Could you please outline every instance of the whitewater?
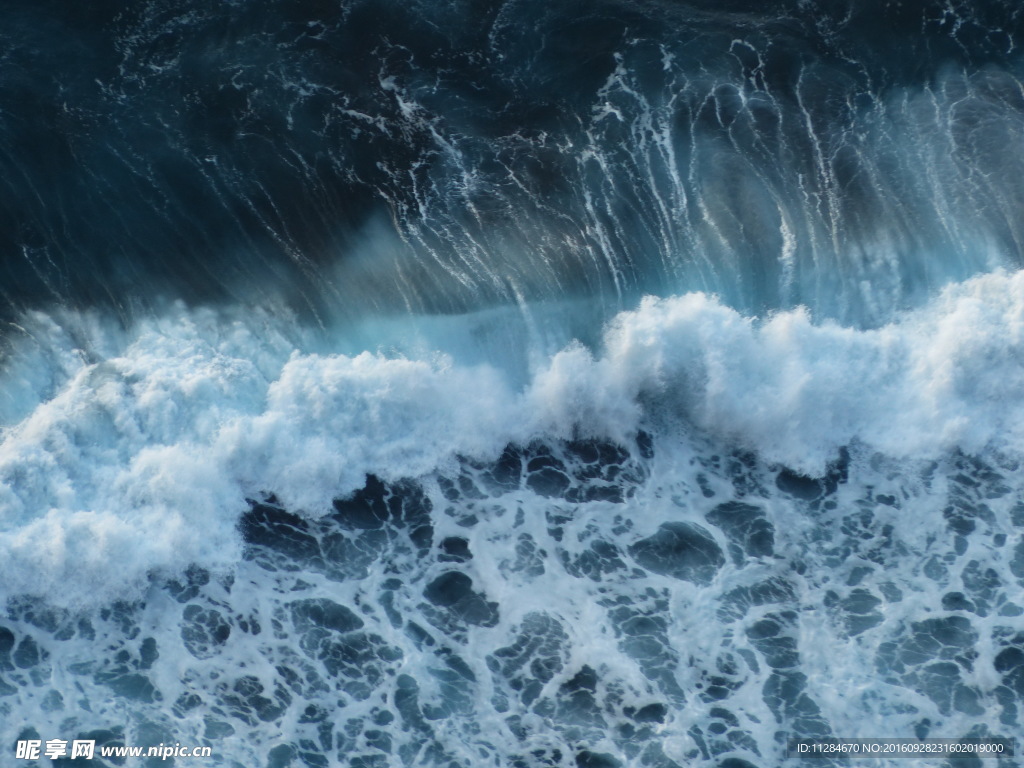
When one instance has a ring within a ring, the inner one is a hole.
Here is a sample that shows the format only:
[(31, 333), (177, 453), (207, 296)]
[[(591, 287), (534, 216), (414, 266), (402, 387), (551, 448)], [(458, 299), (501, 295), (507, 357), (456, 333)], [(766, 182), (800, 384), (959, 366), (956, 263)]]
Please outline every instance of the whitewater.
[[(391, 685), (421, 697), (424, 713), (389, 736), (414, 763), (432, 746), (453, 760), (498, 759), (524, 749), (558, 751), (574, 741), (601, 755), (628, 754), (633, 743), (682, 765), (716, 749), (773, 755), (775, 721), (793, 718), (803, 734), (867, 736), (935, 729), (965, 735), (977, 722), (1015, 724), (1017, 715), (997, 672), (1020, 638), (1006, 632), (1024, 611), (1016, 587), (1024, 577), (1019, 468), (1022, 453), (1024, 273), (996, 273), (950, 286), (932, 301), (877, 329), (859, 330), (813, 319), (805, 309), (750, 319), (703, 293), (648, 300), (611, 320), (596, 351), (575, 343), (539, 360), (521, 388), (493, 365), (460, 363), (458, 348), (420, 357), (395, 353), (326, 354), (287, 316), (172, 308), (163, 316), (117, 333), (86, 315), (26, 317), (5, 374), (7, 419), (0, 456), (4, 509), (2, 578), (20, 632), (7, 640), (8, 676), (47, 686), (73, 679), (92, 710), (75, 727), (92, 731), (127, 709), (166, 741), (199, 742), (213, 732), (222, 754), (259, 756), (252, 746), (315, 731), (339, 712), (357, 722), (384, 716)], [(67, 730), (63, 693), (28, 683), (16, 700), (40, 733)], [(800, 695), (768, 693), (786, 684)]]
[[(225, 569), (241, 557), (237, 518), (247, 499), (272, 491), (284, 507), (316, 519), (363, 486), (369, 474), (391, 482), (453, 471), (460, 460), (494, 462), (508, 444), (593, 439), (627, 445), (645, 428), (668, 444), (709, 441), (810, 478), (823, 476), (844, 448), (914, 462), (936, 461), (953, 453), (1020, 455), (1024, 450), (1024, 273), (990, 275), (948, 288), (931, 303), (882, 328), (864, 331), (813, 321), (806, 311), (781, 312), (758, 322), (701, 293), (644, 302), (613, 319), (596, 354), (576, 342), (538, 363), (525, 387), (517, 389), (494, 366), (460, 364), (456, 353), (435, 350), (425, 359), (381, 352), (346, 355), (301, 352), (291, 346), (303, 333), (293, 322), (262, 313), (235, 318), (178, 307), (159, 319), (116, 335), (80, 317), (35, 316), (23, 333), (7, 377), (9, 411), (20, 412), (4, 433), (0, 460), (7, 520), (4, 582), (17, 593), (39, 590), (51, 600), (71, 604), (137, 596), (151, 569), (181, 570), (191, 564)], [(104, 578), (114, 558), (119, 561), (119, 582)], [(30, 372), (48, 378), (45, 388), (28, 378)]]

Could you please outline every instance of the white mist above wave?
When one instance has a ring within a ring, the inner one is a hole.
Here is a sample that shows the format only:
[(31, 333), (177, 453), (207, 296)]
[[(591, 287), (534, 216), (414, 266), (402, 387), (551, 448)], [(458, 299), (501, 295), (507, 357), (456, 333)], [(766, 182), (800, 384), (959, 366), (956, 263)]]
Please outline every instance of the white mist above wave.
[(28, 316), (2, 372), (4, 430), (0, 444), (0, 549), (6, 553), (0, 576), (8, 594), (41, 594), (57, 604), (82, 604), (138, 593), (151, 570), (177, 571), (194, 562), (218, 570), (239, 561), (241, 546), (235, 524), (248, 496), (273, 491), (288, 509), (318, 516), (335, 498), (360, 488), (369, 472), (386, 479), (417, 477), (450, 467), (459, 455), (494, 459), (507, 443), (584, 435), (624, 440), (642, 426), (654, 432), (660, 450), (670, 450), (688, 428), (811, 475), (820, 474), (842, 445), (857, 443), (895, 458), (931, 459), (950, 449), (1024, 451), (1024, 272), (991, 274), (949, 287), (928, 304), (879, 329), (864, 331), (816, 321), (802, 310), (749, 319), (703, 293), (647, 301), (612, 320), (596, 353), (574, 344), (537, 363), (521, 388), (495, 366), (461, 364), (458, 348), (417, 359), (365, 352), (351, 356), (326, 353), (292, 322), (266, 313), (176, 309), (123, 332), (109, 329), (95, 316)]

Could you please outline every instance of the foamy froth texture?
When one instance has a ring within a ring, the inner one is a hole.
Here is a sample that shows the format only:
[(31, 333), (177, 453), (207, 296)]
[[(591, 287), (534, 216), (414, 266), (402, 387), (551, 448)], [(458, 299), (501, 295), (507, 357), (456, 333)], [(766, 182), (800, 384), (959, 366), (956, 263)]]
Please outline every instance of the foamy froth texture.
[(97, 316), (27, 316), (3, 371), (6, 426), (0, 455), (4, 616), (0, 623), (0, 741), (88, 738), (103, 744), (211, 745), (217, 766), (603, 766), (761, 768), (782, 764), (786, 735), (865, 737), (1008, 735), (1018, 732), (1024, 697), (1024, 483), (1020, 482), (1024, 273), (987, 275), (956, 286), (889, 326), (867, 331), (816, 322), (803, 310), (749, 319), (704, 294), (649, 300), (610, 323), (600, 350), (571, 345), (539, 361), (519, 388), (495, 368), (460, 362), (482, 357), (457, 348), (415, 359), (379, 353), (341, 355), (282, 315), (177, 308), (122, 332), (105, 326)]
[[(5, 583), (10, 594), (38, 592), (61, 604), (136, 594), (151, 569), (180, 569), (193, 562), (224, 569), (240, 557), (236, 523), (247, 497), (273, 491), (286, 507), (314, 517), (328, 510), (332, 499), (362, 487), (368, 474), (391, 480), (421, 477), (450, 466), (459, 457), (493, 460), (508, 443), (587, 436), (627, 443), (642, 425), (666, 441), (690, 429), (813, 477), (821, 475), (843, 445), (860, 444), (894, 458), (935, 459), (956, 448), (973, 454), (989, 447), (1020, 452), (1024, 435), (1024, 367), (1021, 363), (1024, 273), (997, 273), (952, 286), (932, 302), (885, 327), (867, 331), (818, 322), (801, 309), (761, 319), (746, 318), (703, 293), (647, 301), (613, 320), (597, 353), (573, 344), (538, 365), (525, 389), (513, 391), (499, 372), (487, 366), (464, 367), (452, 353), (416, 360), (366, 352), (353, 356), (296, 351), (313, 343), (283, 319), (258, 314), (246, 318), (183, 308), (119, 334), (103, 328), (95, 318), (32, 316), (4, 374), (6, 426), (0, 455)], [(111, 560), (119, 562), (117, 583), (110, 583)], [(27, 378), (44, 367), (45, 381)]]

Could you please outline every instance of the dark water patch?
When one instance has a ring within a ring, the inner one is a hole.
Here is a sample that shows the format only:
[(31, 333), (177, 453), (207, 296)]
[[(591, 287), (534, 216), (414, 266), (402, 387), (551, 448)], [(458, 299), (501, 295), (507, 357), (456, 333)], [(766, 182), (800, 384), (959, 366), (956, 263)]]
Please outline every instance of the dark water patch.
[(372, 530), (381, 528), (388, 524), (407, 529), (410, 540), (422, 551), (430, 546), (433, 533), (430, 516), (433, 507), (419, 486), (408, 482), (387, 485), (372, 475), (367, 477), (366, 486), (347, 499), (335, 499), (334, 504), (335, 512), (331, 517), (344, 528), (351, 530)]
[(541, 496), (550, 497), (564, 497), (572, 483), (570, 479), (566, 474), (564, 465), (555, 458), (548, 456), (534, 457), (528, 464), (526, 485), (531, 490)]
[(720, 620), (726, 623), (730, 623), (746, 616), (750, 609), (767, 605), (778, 604), (793, 604), (797, 599), (793, 583), (782, 577), (774, 577), (750, 586), (737, 587), (724, 594), (721, 599), (718, 614)]
[(639, 723), (664, 723), (667, 713), (667, 707), (663, 704), (657, 703), (649, 704), (637, 709), (627, 707), (623, 712), (629, 717)]
[(645, 676), (672, 702), (681, 702), (685, 700), (685, 694), (675, 677), (680, 663), (679, 655), (669, 636), (668, 601), (664, 594), (648, 587), (641, 595), (631, 598), (625, 595), (615, 598), (609, 598), (604, 601), (621, 650), (637, 663)]
[(15, 637), (13, 632), (8, 628), (0, 626), (0, 656), (4, 656), (8, 655), (14, 646), (15, 642)]
[(16, 667), (23, 669), (30, 669), (41, 663), (49, 654), (40, 649), (38, 645), (32, 637), (25, 636), (18, 644), (11, 655), (11, 659)]
[(786, 612), (779, 614), (770, 614), (747, 628), (747, 637), (762, 656), (766, 664), (773, 669), (791, 669), (799, 666), (800, 658), (796, 641), (791, 632), (796, 615), (791, 612)]
[[(828, 463), (825, 474), (819, 477), (810, 477), (784, 467), (776, 474), (775, 485), (780, 491), (796, 499), (811, 503), (812, 508), (818, 508), (816, 502), (834, 494), (839, 486), (847, 482), (849, 476), (850, 454), (846, 446), (839, 449), (837, 458)], [(878, 499), (884, 503), (894, 504), (895, 500), (883, 496)]]
[(826, 737), (832, 735), (830, 727), (821, 714), (820, 708), (807, 691), (807, 678), (803, 673), (793, 670), (778, 670), (772, 672), (765, 683), (763, 693), (764, 699), (780, 724), (784, 724), (793, 734), (806, 737)]
[(402, 657), (401, 651), (388, 643), (377, 634), (354, 632), (337, 637), (323, 632), (312, 631), (303, 637), (299, 644), (308, 655), (321, 663), (328, 677), (335, 679), (346, 693), (359, 700), (368, 698)]
[(609, 708), (608, 696), (596, 671), (588, 665), (585, 665), (570, 678), (560, 685), (556, 694), (552, 714), (558, 723), (562, 725), (567, 736), (586, 738), (591, 734), (600, 734), (608, 731), (608, 722), (605, 711)]
[(879, 609), (883, 605), (883, 601), (869, 590), (861, 588), (857, 588), (850, 591), (843, 597), (831, 589), (824, 594), (823, 604), (834, 613), (845, 628), (846, 632), (849, 636), (855, 636), (882, 623), (885, 618)]
[(1013, 555), (1010, 561), (1009, 566), (1011, 573), (1017, 578), (1019, 583), (1024, 587), (1024, 534), (1018, 538), (1018, 540), (1013, 551)]
[(728, 650), (722, 650), (713, 661), (709, 660), (702, 663), (700, 681), (696, 686), (700, 693), (699, 697), (702, 702), (709, 705), (716, 705), (728, 699), (745, 684), (747, 680), (746, 667), (750, 667), (755, 668), (756, 662), (747, 661), (745, 666), (733, 652)]
[(431, 581), (424, 590), (424, 595), (433, 605), (446, 609), (447, 615), (457, 622), (486, 627), (493, 627), (499, 622), (499, 611), (498, 604), (487, 600), (485, 595), (474, 590), (472, 578), (458, 571), (449, 571)]
[(758, 768), (755, 764), (741, 758), (732, 757), (724, 759), (718, 764), (717, 768)]
[(944, 610), (951, 611), (958, 611), (960, 610), (975, 613), (977, 613), (977, 608), (962, 592), (949, 592), (944, 595), (942, 599), (942, 606)]
[(532, 535), (526, 532), (518, 534), (515, 550), (515, 558), (510, 565), (511, 569), (528, 577), (536, 577), (545, 574), (545, 561), (547, 557), (547, 552), (537, 546), (536, 542)]
[[(739, 751), (757, 755), (758, 750), (756, 742), (750, 733), (739, 727), (739, 722), (731, 712), (720, 707), (712, 707), (708, 713), (708, 720), (701, 724), (692, 726), (689, 732), (704, 759), (711, 759)], [(727, 758), (723, 762), (735, 761), (740, 758)]]
[(238, 526), (246, 545), (245, 557), (258, 563), (267, 570), (301, 571), (309, 569), (339, 581), (365, 578), (374, 562), (387, 553), (396, 556), (408, 550), (425, 554), (433, 546), (432, 505), (419, 486), (410, 482), (387, 484), (369, 475), (365, 486), (348, 498), (334, 500), (334, 512), (317, 520), (309, 520), (286, 510), (273, 500), (249, 501), (250, 510), (242, 515)]
[(250, 726), (255, 726), (260, 722), (272, 722), (278, 719), (292, 701), (291, 695), (279, 685), (269, 692), (256, 676), (244, 675), (230, 682), (223, 683), (216, 689), (228, 715)]
[(463, 471), (457, 478), (440, 478), (442, 490), (449, 501), (464, 499), (482, 499), (525, 488), (542, 497), (577, 503), (604, 501), (620, 504), (632, 496), (647, 476), (645, 464), (653, 455), (650, 435), (639, 431), (635, 444), (628, 446), (597, 440), (535, 442), (525, 446), (508, 445), (495, 463), (485, 463), (463, 460)]
[(1006, 725), (1015, 725), (1024, 709), (1024, 632), (1015, 632), (1011, 629), (1006, 628), (996, 633), (997, 651), (993, 661), (994, 670), (1001, 676), (1000, 685), (995, 688), (994, 696), (1000, 708), (1000, 722)]
[(716, 474), (724, 474), (732, 485), (734, 498), (740, 501), (746, 497), (763, 498), (770, 496), (763, 474), (763, 468), (757, 456), (747, 451), (734, 451), (726, 455), (715, 454), (706, 460), (708, 468)]
[(968, 536), (980, 526), (990, 533), (996, 521), (990, 503), (1007, 495), (1010, 491), (1004, 473), (1005, 469), (977, 457), (958, 454), (953, 457), (950, 482), (949, 503), (943, 510), (943, 514), (951, 531), (960, 536)]
[[(203, 587), (210, 583), (210, 575), (208, 571), (195, 565), (191, 565), (186, 570), (181, 579), (172, 578), (167, 581), (166, 589), (179, 603), (186, 603), (198, 596)], [(254, 537), (260, 534), (254, 532)]]
[(511, 765), (515, 768), (534, 768), (534, 766), (545, 768), (554, 768), (564, 765), (563, 758), (563, 751), (557, 748), (549, 749), (535, 749), (527, 756), (514, 755), (511, 759)]
[(108, 687), (115, 696), (131, 701), (136, 701), (146, 703), (151, 703), (158, 700), (158, 691), (152, 682), (147, 676), (129, 672), (109, 671), (97, 674), (96, 681)]
[(241, 517), (240, 528), (244, 540), (249, 544), (265, 548), (281, 555), (288, 561), (298, 561), (292, 568), (309, 563), (321, 555), (317, 538), (310, 533), (310, 524), (299, 516), (291, 513), (276, 505), (250, 501), (251, 509)]
[(653, 572), (702, 585), (709, 585), (725, 561), (721, 549), (710, 534), (698, 525), (682, 522), (663, 523), (655, 534), (630, 546), (629, 553), (643, 567)]
[(468, 540), (462, 537), (447, 537), (440, 544), (441, 554), (439, 559), (442, 561), (461, 562), (466, 562), (473, 558), (470, 550)]
[(995, 669), (1000, 672), (1004, 673), (1012, 671), (1024, 665), (1024, 649), (1017, 646), (1012, 646), (1002, 650), (996, 657), (994, 663)]
[(509, 708), (508, 698), (514, 697), (527, 706), (533, 704), (539, 697), (544, 685), (562, 671), (568, 657), (569, 637), (557, 619), (542, 613), (535, 612), (525, 616), (512, 644), (498, 649), (487, 658), (487, 666), (506, 690), (496, 693), (494, 705), (498, 712), (506, 712)]
[(182, 640), (190, 653), (198, 659), (205, 659), (216, 655), (221, 647), (228, 641), (231, 633), (231, 626), (219, 611), (196, 604), (187, 605), (182, 613), (181, 630)]
[(976, 715), (982, 712), (979, 691), (964, 681), (965, 673), (972, 672), (977, 655), (976, 646), (978, 636), (970, 621), (965, 617), (953, 615), (914, 623), (902, 637), (879, 646), (876, 662), (879, 672), (892, 682), (919, 690), (930, 698), (943, 714), (949, 715), (955, 710), (965, 714)]
[(584, 750), (576, 755), (575, 763), (578, 768), (620, 768), (623, 764), (620, 760), (608, 753), (601, 753), (588, 751)]
[(746, 503), (733, 501), (720, 504), (705, 516), (707, 521), (721, 529), (729, 540), (729, 552), (736, 566), (742, 565), (746, 557), (771, 557), (774, 553), (774, 528), (767, 519), (763, 509)]
[(325, 629), (341, 633), (354, 631), (363, 627), (365, 623), (349, 609), (326, 598), (309, 598), (293, 602), (288, 606), (296, 631), (303, 632), (315, 628)]
[(812, 501), (820, 497), (824, 491), (824, 487), (818, 480), (795, 473), (785, 468), (776, 476), (776, 485), (781, 491), (801, 500)]
[(474, 715), (474, 701), (472, 697), (472, 691), (477, 682), (477, 677), (464, 660), (449, 648), (443, 648), (438, 651), (437, 656), (438, 664), (431, 666), (427, 672), (436, 682), (438, 693), (434, 703), (425, 703), (423, 711), (426, 718), (431, 721), (445, 721), (453, 718), (466, 717), (471, 719)]
[(1007, 598), (1002, 579), (994, 568), (984, 565), (977, 560), (971, 559), (964, 567), (961, 573), (961, 580), (965, 593), (970, 596), (973, 606), (972, 611), (982, 617), (987, 616), (997, 603), (1005, 603)]
[(600, 581), (608, 575), (625, 570), (627, 566), (617, 545), (600, 539), (591, 541), (589, 548), (573, 558), (565, 549), (560, 552), (566, 572), (577, 578), (588, 578), (594, 581)]

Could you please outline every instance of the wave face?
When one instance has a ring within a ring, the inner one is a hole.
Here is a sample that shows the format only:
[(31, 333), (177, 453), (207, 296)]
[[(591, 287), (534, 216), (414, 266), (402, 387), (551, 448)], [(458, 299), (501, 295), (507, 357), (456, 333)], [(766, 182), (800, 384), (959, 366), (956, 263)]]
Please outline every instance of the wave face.
[(56, 302), (109, 308), (129, 317), (151, 310), (157, 297), (224, 302), (282, 291), (302, 313), (360, 318), (373, 309), (454, 312), (494, 305), (581, 297), (609, 312), (631, 308), (641, 295), (706, 290), (751, 313), (798, 306), (854, 324), (886, 322), (895, 308), (913, 306), (943, 284), (998, 265), (1020, 266), (1021, 157), (1007, 149), (1021, 142), (1020, 23), (1015, 3), (807, 3), (602, 3), (553, 7), (540, 3), (238, 2), (211, 9), (208, 3), (152, 0), (69, 11), (56, 2), (11, 3), (6, 12), (0, 98), (17, 107), (1, 117), (3, 293), (14, 308)]
[(1024, 26), (1016, 3), (763, 2), (437, 3), (149, 0), (68, 4), (7, 2), (0, 27), (0, 626), (0, 741), (90, 738), (103, 745), (210, 745), (216, 766), (476, 766), (768, 768), (783, 763), (788, 737), (972, 738), (1020, 733), (1024, 703), (1024, 232), (1024, 61), (1018, 49)]

